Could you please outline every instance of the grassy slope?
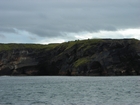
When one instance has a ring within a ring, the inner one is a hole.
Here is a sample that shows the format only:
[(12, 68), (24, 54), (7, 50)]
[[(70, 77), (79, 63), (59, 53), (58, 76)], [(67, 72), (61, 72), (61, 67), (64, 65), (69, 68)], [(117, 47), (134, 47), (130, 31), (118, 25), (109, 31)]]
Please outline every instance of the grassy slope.
[[(59, 56), (63, 55), (67, 52), (74, 46), (78, 46), (77, 49), (77, 51), (83, 50), (81, 51), (87, 51), (89, 49), (93, 48), (95, 46), (96, 48), (96, 45), (100, 42), (106, 41), (102, 39), (89, 39), (87, 40), (80, 40), (80, 41), (78, 40), (66, 42), (59, 44), (50, 44), (46, 45), (36, 44), (0, 44), (0, 51), (6, 51), (14, 49), (31, 49), (40, 50), (42, 49), (46, 51), (52, 50), (57, 47), (57, 48), (61, 48), (65, 49), (58, 55), (54, 55), (58, 57)], [(89, 61), (89, 57), (85, 56), (87, 57), (80, 58), (74, 62), (74, 66), (77, 67), (81, 65), (85, 64)], [(136, 45), (139, 41), (140, 40), (132, 39), (133, 43)]]
[(46, 45), (36, 44), (15, 44), (11, 43), (13, 44), (0, 44), (0, 51), (6, 51), (16, 49), (31, 49), (40, 50), (41, 49), (50, 50), (54, 48), (60, 44), (50, 44)]
[[(96, 45), (100, 42), (105, 41), (101, 39), (90, 39), (86, 40), (79, 40), (81, 41), (77, 40), (63, 43), (58, 46), (59, 47), (64, 49), (65, 50), (58, 55), (57, 56), (57, 57), (61, 57), (62, 56), (66, 54), (64, 53), (68, 53), (72, 48), (72, 47), (77, 46), (77, 50), (76, 48), (77, 51), (83, 50), (81, 51), (85, 52), (94, 47), (96, 47)], [(73, 66), (76, 68), (80, 66), (81, 65), (87, 64), (90, 60), (90, 59), (91, 58), (86, 56), (78, 59), (74, 62), (73, 61)]]
[[(59, 44), (55, 43), (57, 44), (50, 44), (46, 45), (38, 44), (13, 44), (15, 43), (4, 44), (0, 43), (0, 51), (5, 50), (20, 49), (28, 48), (37, 49), (54, 49), (56, 47), (63, 47), (61, 46), (65, 47), (65, 50), (67, 50), (74, 46), (75, 45), (79, 45), (80, 47), (79, 46), (78, 50), (82, 49), (84, 50), (88, 49), (92, 46), (93, 46), (98, 43), (102, 41), (104, 41), (104, 39), (89, 39), (85, 40), (78, 40), (66, 42)], [(133, 39), (132, 38), (133, 43), (137, 44), (138, 42), (139, 44), (139, 40)]]

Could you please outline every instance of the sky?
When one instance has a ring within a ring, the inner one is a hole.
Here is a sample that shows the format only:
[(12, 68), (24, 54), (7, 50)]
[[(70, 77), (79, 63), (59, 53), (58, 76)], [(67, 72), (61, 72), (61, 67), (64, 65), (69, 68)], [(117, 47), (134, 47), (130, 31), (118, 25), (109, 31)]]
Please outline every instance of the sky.
[(90, 38), (109, 38), (116, 39), (129, 38), (133, 38), (140, 39), (140, 0), (0, 0), (0, 43), (37, 43), (42, 44), (55, 43), (59, 43), (67, 41), (87, 39)]

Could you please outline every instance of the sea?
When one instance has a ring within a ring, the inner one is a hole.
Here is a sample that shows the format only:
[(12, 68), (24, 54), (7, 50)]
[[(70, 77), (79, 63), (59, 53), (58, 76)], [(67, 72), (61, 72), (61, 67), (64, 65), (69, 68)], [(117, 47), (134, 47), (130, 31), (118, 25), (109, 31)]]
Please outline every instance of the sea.
[(0, 105), (140, 105), (140, 76), (122, 76), (112, 77), (114, 76), (106, 77), (94, 77), (74, 76), (76, 77), (68, 76), (1, 76), (0, 79)]

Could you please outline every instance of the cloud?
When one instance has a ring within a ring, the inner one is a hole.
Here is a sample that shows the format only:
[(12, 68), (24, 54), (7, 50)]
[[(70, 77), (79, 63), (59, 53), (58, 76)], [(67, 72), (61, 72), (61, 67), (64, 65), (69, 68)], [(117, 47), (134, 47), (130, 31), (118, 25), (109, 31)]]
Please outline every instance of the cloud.
[(41, 38), (31, 33), (24, 30), (20, 30), (16, 28), (13, 28), (13, 32), (12, 33), (10, 32), (0, 32), (0, 38), (1, 36), (0, 41), (2, 43), (36, 43), (37, 40), (35, 40), (37, 37), (39, 41), (40, 39)]
[[(17, 42), (21, 41), (22, 42), (29, 42), (27, 41), (36, 42), (36, 44), (40, 38), (40, 42), (43, 39), (53, 39), (57, 38), (56, 41), (57, 42), (65, 40), (73, 40), (76, 38), (81, 38), (86, 37), (84, 33), (88, 33), (88, 37), (92, 37), (91, 33), (100, 33), (98, 37), (108, 37), (112, 38), (116, 35), (113, 35), (117, 30), (136, 29), (140, 28), (139, 17), (140, 19), (140, 5), (139, 7), (140, 1), (138, 0), (114, 0), (116, 1), (108, 0), (73, 0), (40, 0), (42, 1), (36, 0), (32, 1), (26, 0), (14, 0), (10, 1), (6, 0), (0, 0), (0, 33), (4, 33), (3, 35), (7, 34), (7, 36), (13, 35), (15, 39), (20, 38), (18, 35), (19, 34), (27, 38), (23, 39), (22, 38)], [(102, 30), (106, 31), (107, 32), (113, 32), (109, 35), (102, 35)], [(118, 32), (118, 37), (123, 38), (124, 36), (119, 34)], [(45, 41), (51, 42), (51, 40), (47, 40)], [(13, 39), (11, 39), (16, 42), (18, 41)], [(73, 35), (77, 34), (77, 37)], [(64, 33), (68, 33), (69, 34), (64, 34)], [(7, 42), (11, 40), (7, 40)]]
[(13, 33), (8, 33), (0, 32), (0, 42), (3, 43), (38, 43), (43, 44), (56, 43), (60, 43), (74, 40), (78, 40), (79, 38), (79, 40), (95, 38), (109, 38), (114, 39), (131, 38), (135, 38), (140, 40), (140, 28), (136, 29), (127, 29), (123, 30), (109, 31), (104, 30), (96, 32), (90, 32), (86, 31), (73, 33), (67, 32), (61, 32), (61, 36), (51, 37), (42, 37), (29, 32), (25, 30), (21, 30), (16, 28), (13, 28)]
[(133, 38), (140, 39), (140, 28), (136, 29), (127, 29), (123, 30), (109, 31), (104, 30), (97, 32), (87, 32), (87, 31), (76, 33), (66, 33), (68, 32), (62, 33), (68, 36), (74, 36), (74, 39), (84, 39), (99, 38), (107, 38), (116, 39), (129, 38)]
[(0, 38), (5, 38), (5, 36), (1, 34), (0, 33)]

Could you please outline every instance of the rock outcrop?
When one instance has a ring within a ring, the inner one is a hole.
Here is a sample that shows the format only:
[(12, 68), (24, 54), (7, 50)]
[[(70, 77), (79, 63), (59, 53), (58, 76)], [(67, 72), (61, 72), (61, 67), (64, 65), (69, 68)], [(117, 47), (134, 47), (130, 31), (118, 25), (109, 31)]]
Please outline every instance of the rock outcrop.
[(140, 75), (140, 41), (135, 39), (87, 39), (89, 40), (85, 40), (79, 41), (79, 40), (57, 44), (42, 45), (24, 44), (0, 44), (0, 75), (59, 75), (80, 76), (111, 76), (132, 75)]

